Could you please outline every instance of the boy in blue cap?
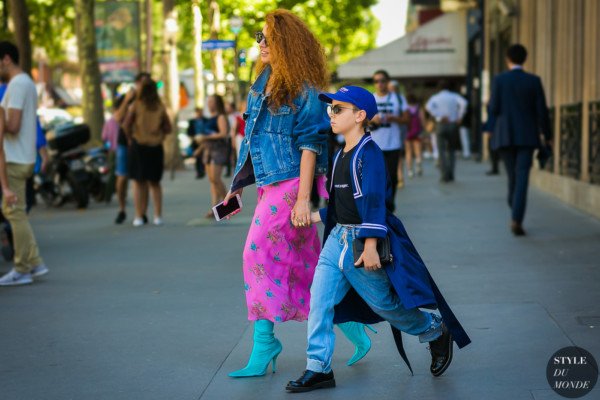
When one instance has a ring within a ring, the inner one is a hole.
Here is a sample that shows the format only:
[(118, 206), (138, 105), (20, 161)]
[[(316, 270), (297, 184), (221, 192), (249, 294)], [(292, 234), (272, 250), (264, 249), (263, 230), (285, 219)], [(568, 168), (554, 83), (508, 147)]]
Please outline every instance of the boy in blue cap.
[[(392, 189), (381, 149), (376, 145), (367, 129), (369, 120), (377, 114), (377, 104), (372, 94), (363, 88), (345, 85), (336, 94), (320, 93), (319, 99), (327, 103), (333, 133), (343, 134), (346, 144), (334, 157), (329, 206), (311, 215), (311, 223), (323, 221), (325, 225), (324, 244), (315, 273), (311, 289), (310, 311), (308, 321), (307, 369), (299, 379), (289, 382), (285, 389), (291, 392), (303, 392), (336, 386), (331, 364), (335, 339), (333, 328), (334, 310), (336, 319), (345, 318), (368, 323), (384, 319), (397, 329), (412, 335), (417, 335), (422, 343), (429, 342), (432, 359), (430, 371), (435, 377), (441, 375), (448, 367), (452, 359), (453, 340), (462, 348), (471, 341), (446, 303), (409, 238), (399, 219), (392, 214)], [(377, 250), (377, 241), (389, 237), (392, 259), (391, 263), (383, 266)], [(364, 250), (355, 261), (353, 254), (353, 241), (364, 241)], [(439, 309), (441, 316), (422, 311), (418, 307)], [(356, 303), (365, 302), (368, 308)], [(363, 310), (359, 316), (357, 310)]]

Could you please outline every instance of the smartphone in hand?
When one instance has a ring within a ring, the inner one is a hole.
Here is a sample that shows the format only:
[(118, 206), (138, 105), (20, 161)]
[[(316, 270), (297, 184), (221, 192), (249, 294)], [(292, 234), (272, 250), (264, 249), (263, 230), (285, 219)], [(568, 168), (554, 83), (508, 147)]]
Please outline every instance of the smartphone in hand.
[(216, 205), (212, 209), (216, 220), (219, 221), (229, 216), (236, 211), (241, 210), (242, 206), (241, 195), (237, 194), (230, 199), (226, 206), (222, 202)]

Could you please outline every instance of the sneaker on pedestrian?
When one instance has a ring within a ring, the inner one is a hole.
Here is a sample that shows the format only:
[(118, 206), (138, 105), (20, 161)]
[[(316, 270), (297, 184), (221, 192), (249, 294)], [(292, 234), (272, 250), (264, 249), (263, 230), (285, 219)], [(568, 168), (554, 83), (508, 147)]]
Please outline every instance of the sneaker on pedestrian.
[(422, 164), (421, 163), (417, 163), (416, 172), (418, 176), (422, 176), (423, 172)]
[(135, 219), (134, 217), (133, 223), (132, 223), (134, 227), (139, 227), (144, 225), (144, 220), (141, 218), (136, 217)]
[(49, 271), (48, 267), (44, 264), (40, 264), (32, 269), (31, 272), (31, 276), (34, 277), (40, 277), (48, 273)]
[(158, 217), (154, 217), (153, 224), (156, 226), (161, 226), (163, 225), (163, 221), (162, 218)]
[(147, 224), (148, 223), (148, 219), (146, 215), (145, 214), (142, 216), (143, 224)]
[(31, 284), (33, 281), (32, 277), (30, 273), (25, 273), (23, 274), (18, 272), (13, 268), (12, 270), (0, 278), (0, 286), (15, 286), (22, 285)]
[(117, 216), (115, 220), (115, 224), (122, 224), (126, 219), (126, 214), (124, 211), (120, 211)]

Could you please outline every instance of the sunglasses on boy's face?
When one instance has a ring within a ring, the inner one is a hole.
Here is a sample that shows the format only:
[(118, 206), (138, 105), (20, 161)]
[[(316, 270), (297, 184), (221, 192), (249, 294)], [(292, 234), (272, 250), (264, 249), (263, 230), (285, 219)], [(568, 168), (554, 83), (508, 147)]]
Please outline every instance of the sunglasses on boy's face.
[(337, 115), (341, 113), (344, 109), (349, 109), (354, 111), (358, 111), (358, 109), (354, 108), (347, 107), (343, 107), (339, 105), (328, 105), (327, 107), (327, 111), (329, 115)]
[(265, 45), (266, 46), (268, 46), (266, 37), (262, 31), (258, 31), (256, 32), (255, 33), (255, 38), (257, 43), (260, 44), (264, 39)]

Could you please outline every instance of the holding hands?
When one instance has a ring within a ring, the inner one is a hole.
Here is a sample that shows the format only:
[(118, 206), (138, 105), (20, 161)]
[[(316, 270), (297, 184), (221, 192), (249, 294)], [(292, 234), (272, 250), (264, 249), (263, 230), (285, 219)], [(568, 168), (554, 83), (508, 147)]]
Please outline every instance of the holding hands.
[(298, 200), (292, 210), (291, 215), (291, 220), (293, 224), (296, 228), (301, 227), (306, 227), (310, 226), (312, 222), (311, 219), (311, 212), (308, 200)]

